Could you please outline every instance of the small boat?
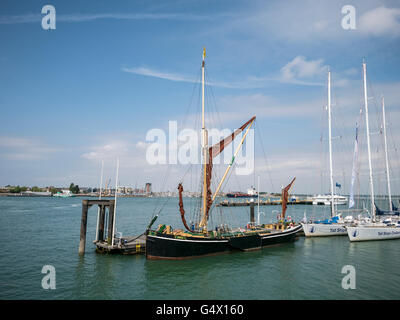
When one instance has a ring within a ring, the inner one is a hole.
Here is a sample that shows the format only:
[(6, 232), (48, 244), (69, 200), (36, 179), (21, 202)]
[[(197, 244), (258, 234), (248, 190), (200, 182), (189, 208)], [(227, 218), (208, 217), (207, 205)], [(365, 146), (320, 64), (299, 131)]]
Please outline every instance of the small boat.
[[(295, 225), (292, 221), (288, 222), (283, 219), (274, 224), (266, 225), (255, 225), (254, 221), (244, 228), (231, 228), (225, 225), (218, 226), (210, 231), (208, 224), (211, 210), (215, 199), (249, 131), (255, 121), (256, 117), (252, 117), (239, 128), (215, 145), (208, 146), (208, 132), (205, 126), (204, 99), (204, 84), (205, 50), (204, 48), (202, 64), (202, 123), (201, 136), (203, 137), (201, 146), (203, 158), (202, 167), (202, 180), (200, 206), (196, 211), (199, 220), (189, 226), (186, 220), (183, 199), (183, 183), (178, 183), (179, 199), (179, 210), (184, 229), (174, 229), (169, 225), (161, 224), (155, 229), (151, 229), (158, 215), (153, 217), (146, 231), (146, 259), (184, 259), (214, 255), (234, 251), (245, 251), (258, 250), (265, 246), (294, 240), (297, 232), (301, 230), (301, 225)], [(241, 133), (243, 133), (240, 143), (234, 153), (233, 157), (216, 189), (213, 194), (211, 187), (213, 164), (213, 159), (217, 156)], [(283, 217), (286, 209), (287, 193), (294, 180), (283, 190), (286, 194), (285, 201), (282, 201)]]
[(69, 190), (62, 190), (62, 192), (58, 192), (55, 194), (52, 195), (55, 197), (59, 197), (63, 198), (72, 197), (75, 195)]
[(231, 192), (226, 194), (227, 197), (232, 198), (257, 198), (258, 196), (258, 195), (254, 187), (251, 187), (253, 188), (247, 190), (247, 193), (239, 192)]
[(339, 195), (333, 195), (333, 201), (332, 200), (332, 196), (330, 195), (318, 195), (312, 198), (312, 204), (315, 205), (331, 205), (332, 203), (333, 202), (335, 206), (336, 205), (346, 205), (348, 200), (347, 201), (347, 197)]

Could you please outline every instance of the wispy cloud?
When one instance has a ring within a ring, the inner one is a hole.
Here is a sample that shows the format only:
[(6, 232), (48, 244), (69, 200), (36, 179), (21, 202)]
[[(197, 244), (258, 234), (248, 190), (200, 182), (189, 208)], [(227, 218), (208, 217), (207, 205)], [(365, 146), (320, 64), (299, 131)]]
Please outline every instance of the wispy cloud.
[(195, 82), (195, 79), (184, 75), (168, 72), (164, 72), (153, 69), (151, 69), (143, 67), (137, 67), (129, 68), (123, 67), (122, 71), (134, 74), (152, 77), (168, 80), (172, 81), (185, 82), (191, 82), (189, 83)]
[[(151, 69), (146, 67), (135, 67), (129, 68), (123, 67), (122, 71), (134, 74), (145, 76), (153, 77), (161, 79), (180, 82), (195, 83), (197, 82), (195, 78), (192, 78), (186, 75), (165, 71), (160, 71), (155, 69)], [(207, 82), (207, 84), (212, 86), (225, 88), (236, 89), (247, 89), (260, 88), (265, 86), (267, 81), (273, 81), (273, 78), (266, 78), (248, 77), (243, 81), (232, 82), (222, 81), (217, 81)]]
[(38, 160), (43, 159), (51, 153), (55, 152), (59, 149), (53, 147), (49, 147), (42, 142), (31, 139), (14, 137), (0, 137), (0, 157), (10, 160)]
[[(185, 13), (97, 13), (81, 14), (77, 13), (69, 14), (57, 14), (56, 17), (57, 21), (68, 22), (84, 22), (102, 19), (123, 20), (166, 20), (189, 21), (196, 21), (211, 20), (217, 17), (214, 15), (200, 15)], [(10, 16), (0, 16), (0, 24), (9, 24), (32, 23), (40, 22), (44, 15), (29, 13), (27, 14)]]
[[(324, 86), (326, 82), (326, 76), (328, 68), (323, 59), (309, 59), (304, 56), (296, 56), (277, 71), (263, 76), (254, 76), (250, 75), (244, 76), (242, 81), (218, 81), (206, 82), (212, 86), (234, 89), (256, 89), (266, 87), (272, 83), (290, 84), (304, 86)], [(154, 68), (142, 67), (134, 67), (130, 68), (124, 67), (120, 70), (124, 72), (167, 80), (180, 82), (197, 83), (196, 79), (186, 75), (174, 72), (166, 71), (160, 71)], [(344, 71), (334, 70), (335, 78), (335, 86), (344, 86), (348, 84), (348, 78), (357, 74), (357, 70), (353, 68)]]
[[(281, 68), (277, 73), (260, 77), (256, 76), (245, 76), (243, 80), (239, 81), (217, 81), (207, 82), (209, 85), (218, 87), (234, 89), (253, 89), (265, 87), (272, 82), (288, 83), (293, 84), (309, 86), (320, 86), (324, 84), (322, 81), (318, 81), (318, 79), (327, 70), (326, 66), (322, 65), (322, 59), (318, 60), (308, 60), (302, 56), (298, 56)], [(181, 82), (195, 83), (197, 80), (186, 75), (167, 71), (160, 71), (153, 68), (143, 67), (134, 67), (130, 68), (124, 67), (120, 70), (124, 72), (167, 80)]]

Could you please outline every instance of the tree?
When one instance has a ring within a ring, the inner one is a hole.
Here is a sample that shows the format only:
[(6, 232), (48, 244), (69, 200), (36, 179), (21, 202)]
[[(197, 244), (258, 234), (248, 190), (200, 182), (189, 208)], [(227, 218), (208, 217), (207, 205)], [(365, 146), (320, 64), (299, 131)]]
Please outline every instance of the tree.
[(71, 183), (69, 189), (71, 192), (75, 194), (79, 193), (80, 190), (78, 185), (74, 185), (74, 183)]

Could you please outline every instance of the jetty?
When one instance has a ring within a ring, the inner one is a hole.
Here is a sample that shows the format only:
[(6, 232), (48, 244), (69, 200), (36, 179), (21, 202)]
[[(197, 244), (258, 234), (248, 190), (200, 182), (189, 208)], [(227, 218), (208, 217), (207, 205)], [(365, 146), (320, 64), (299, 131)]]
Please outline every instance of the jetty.
[[(248, 200), (238, 201), (228, 200), (224, 200), (220, 202), (215, 206), (235, 207), (238, 206), (251, 206), (251, 204), (259, 205), (258, 204), (257, 200), (253, 201)], [(289, 201), (288, 200), (287, 205), (312, 205), (312, 200), (310, 199), (297, 199), (295, 200)], [(277, 200), (272, 200), (269, 199), (265, 200), (260, 200), (259, 203), (260, 206), (271, 205), (281, 205), (282, 203), (281, 199)]]
[(96, 246), (96, 252), (101, 253), (137, 254), (145, 254), (145, 235), (143, 234), (137, 236), (117, 237), (115, 235), (115, 200), (108, 200), (104, 199), (92, 200), (84, 199), (82, 202), (82, 213), (80, 235), (79, 252), (80, 256), (85, 254), (87, 223), (87, 218), (90, 207), (95, 206), (98, 208), (97, 213), (96, 238), (93, 242)]

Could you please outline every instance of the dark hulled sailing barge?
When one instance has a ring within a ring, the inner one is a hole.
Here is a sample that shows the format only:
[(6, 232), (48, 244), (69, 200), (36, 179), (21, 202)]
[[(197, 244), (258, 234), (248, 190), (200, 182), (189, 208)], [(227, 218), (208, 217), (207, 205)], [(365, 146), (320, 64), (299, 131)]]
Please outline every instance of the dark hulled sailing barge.
[[(196, 229), (187, 225), (182, 197), (183, 187), (180, 183), (178, 187), (179, 193), (179, 204), (182, 221), (186, 230), (174, 230), (169, 226), (161, 225), (155, 230), (150, 229), (155, 220), (154, 218), (146, 232), (146, 259), (182, 259), (219, 254), (236, 250), (245, 251), (260, 249), (265, 246), (286, 242), (293, 241), (297, 232), (301, 230), (301, 225), (284, 222), (288, 192), (295, 179), (282, 191), (282, 211), (279, 223), (258, 226), (251, 224), (245, 229), (218, 229), (209, 231), (207, 227), (210, 209), (229, 171), (238, 152), (255, 120), (254, 116), (227, 137), (211, 147), (208, 146), (208, 134), (205, 127), (204, 114), (204, 79), (205, 51), (204, 49), (202, 65), (202, 141), (203, 171), (201, 220)], [(239, 145), (236, 150), (231, 163), (226, 170), (218, 186), (213, 194), (211, 190), (211, 182), (213, 163), (213, 159), (217, 156), (242, 132), (244, 133)]]

